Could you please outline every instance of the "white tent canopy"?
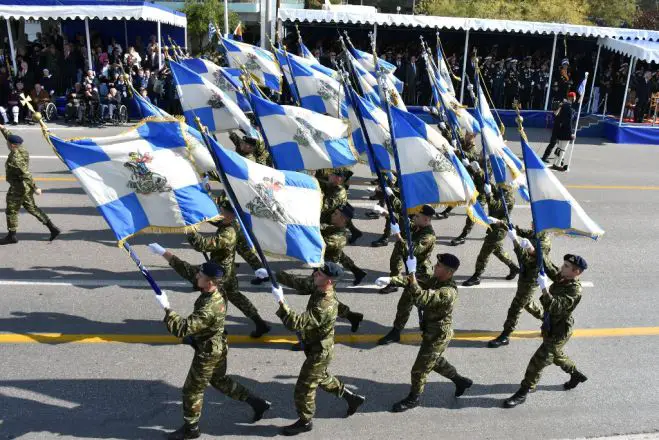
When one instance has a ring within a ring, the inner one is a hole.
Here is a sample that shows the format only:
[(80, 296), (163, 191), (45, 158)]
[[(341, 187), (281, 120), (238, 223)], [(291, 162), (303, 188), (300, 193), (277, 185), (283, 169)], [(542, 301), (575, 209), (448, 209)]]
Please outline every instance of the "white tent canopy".
[(610, 38), (598, 38), (598, 44), (605, 48), (620, 54), (637, 58), (638, 59), (649, 62), (659, 63), (659, 42), (655, 41), (630, 41), (618, 40)]

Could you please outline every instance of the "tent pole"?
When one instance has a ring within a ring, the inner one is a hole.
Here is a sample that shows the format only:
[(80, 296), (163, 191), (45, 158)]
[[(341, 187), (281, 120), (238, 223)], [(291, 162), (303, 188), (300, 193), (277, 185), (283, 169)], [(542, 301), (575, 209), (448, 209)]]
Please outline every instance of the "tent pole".
[(620, 127), (622, 124), (626, 103), (626, 99), (628, 94), (630, 79), (631, 78), (632, 66), (634, 64), (635, 58), (636, 57), (632, 56), (629, 64), (628, 73), (625, 90), (622, 105), (618, 126)]
[(597, 53), (595, 66), (594, 69), (592, 83), (589, 98), (587, 111), (590, 115), (591, 112), (592, 106), (592, 101), (594, 94), (594, 90), (597, 76), (601, 50), (601, 46), (598, 41), (598, 49)]
[(8, 16), (6, 19), (8, 33), (8, 37), (10, 48), (12, 63), (14, 74), (18, 73), (17, 72), (16, 55), (11, 26), (10, 18)]
[(463, 57), (462, 75), (460, 87), (460, 103), (463, 104), (464, 90), (464, 86), (466, 73), (466, 69), (468, 54), (468, 49), (470, 29), (467, 29), (466, 32), (465, 43)]
[(228, 10), (229, 6), (228, 4), (228, 0), (224, 0), (224, 22), (225, 38), (229, 38), (229, 27)]
[(159, 20), (157, 23), (158, 53), (158, 67), (160, 71), (162, 69), (162, 65), (163, 51), (161, 41), (161, 24)]
[(85, 17), (85, 24), (86, 40), (88, 59), (89, 70), (93, 70), (93, 62), (91, 48), (91, 44), (89, 28), (89, 19)]
[(187, 23), (186, 26), (183, 27), (184, 33), (184, 47), (186, 50), (187, 51), (188, 46), (189, 48), (188, 44)]
[(558, 34), (556, 32), (554, 35), (552, 54), (551, 57), (549, 75), (549, 80), (545, 100), (544, 110), (547, 111), (548, 108), (550, 95), (552, 87), (552, 79), (555, 61), (555, 58)]
[(128, 20), (124, 19), (124, 29), (125, 43), (125, 47), (124, 45), (125, 51), (128, 47), (128, 36), (127, 25), (127, 21)]
[(267, 8), (267, 4), (268, 0), (259, 0), (260, 6), (260, 47), (265, 49), (266, 45), (266, 23), (267, 15), (266, 17)]

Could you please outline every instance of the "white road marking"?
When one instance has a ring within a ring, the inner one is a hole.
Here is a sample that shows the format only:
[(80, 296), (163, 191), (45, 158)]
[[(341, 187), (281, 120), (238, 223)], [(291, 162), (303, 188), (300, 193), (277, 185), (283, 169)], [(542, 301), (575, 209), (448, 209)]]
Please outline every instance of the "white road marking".
[(56, 398), (40, 393), (16, 387), (0, 386), (0, 395), (17, 399), (24, 399), (33, 401), (43, 405), (47, 405), (60, 407), (69, 409), (73, 409), (79, 407), (80, 403), (71, 402)]

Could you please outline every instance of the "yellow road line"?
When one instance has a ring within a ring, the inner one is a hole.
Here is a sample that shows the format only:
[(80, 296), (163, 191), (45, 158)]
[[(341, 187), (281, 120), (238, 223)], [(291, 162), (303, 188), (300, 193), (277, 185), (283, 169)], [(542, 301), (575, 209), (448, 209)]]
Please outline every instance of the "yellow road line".
[[(0, 336), (0, 344), (23, 344), (40, 343), (45, 344), (78, 343), (94, 344), (103, 343), (132, 343), (155, 344), (178, 344), (180, 339), (167, 335), (121, 334), (72, 334), (50, 333), (25, 333), (21, 334), (3, 333)], [(576, 329), (572, 337), (581, 338), (629, 337), (636, 336), (659, 336), (659, 327), (633, 327), (623, 328)], [(275, 335), (254, 339), (246, 335), (229, 335), (229, 344), (248, 344), (257, 345), (280, 344), (290, 344), (296, 342), (296, 337), (292, 335)], [(336, 342), (346, 344), (370, 344), (375, 343), (384, 335), (374, 334), (342, 334), (336, 336)], [(486, 341), (497, 336), (499, 331), (470, 332), (457, 330), (454, 336), (453, 340), (476, 341)], [(516, 331), (510, 337), (520, 339), (536, 339), (541, 337), (540, 331)], [(421, 341), (421, 335), (417, 332), (401, 334), (401, 343), (417, 343)]]

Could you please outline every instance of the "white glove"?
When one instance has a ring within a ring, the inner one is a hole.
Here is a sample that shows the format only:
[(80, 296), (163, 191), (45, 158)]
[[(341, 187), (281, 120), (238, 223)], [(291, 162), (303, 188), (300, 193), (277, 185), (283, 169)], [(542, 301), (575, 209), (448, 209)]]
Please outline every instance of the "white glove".
[(375, 280), (375, 284), (379, 287), (385, 287), (389, 285), (391, 281), (391, 278), (389, 277), (380, 277)]
[(477, 172), (481, 169), (479, 164), (477, 160), (476, 162), (475, 160), (471, 162), (470, 165), (473, 170)]
[(416, 257), (411, 257), (406, 260), (406, 264), (408, 273), (409, 274), (415, 273), (417, 268), (417, 261)]
[(398, 234), (400, 234), (400, 225), (397, 223), (392, 223), (391, 226), (391, 235), (394, 236)]
[(153, 253), (160, 256), (163, 256), (166, 251), (167, 250), (157, 243), (152, 243), (148, 245), (149, 250)]
[(269, 276), (267, 270), (264, 268), (258, 268), (254, 273), (255, 277), (264, 280), (262, 279), (267, 279)]
[(464, 159), (463, 157), (462, 162), (465, 167), (469, 167), (470, 166), (469, 162), (465, 157)]
[(515, 230), (514, 229), (510, 229), (507, 231), (507, 235), (509, 239), (513, 242), (516, 242), (517, 240), (517, 234)]
[(549, 288), (550, 281), (546, 274), (539, 274), (537, 278), (537, 282), (540, 287), (543, 291)]
[(394, 193), (390, 186), (386, 186), (385, 189), (385, 194), (390, 197), (394, 195)]
[(159, 296), (158, 294), (155, 295), (158, 302), (164, 310), (165, 309), (170, 309), (170, 304), (168, 300), (168, 298), (165, 292), (163, 290), (162, 292)]
[(533, 246), (529, 239), (523, 238), (519, 240), (519, 244), (522, 249), (531, 249)]
[(387, 214), (387, 210), (381, 206), (377, 204), (373, 207), (373, 211), (380, 215), (385, 215)]
[(500, 219), (489, 216), (487, 218), (490, 224), (494, 224), (502, 222), (501, 221)]
[(492, 194), (491, 185), (489, 184), (485, 184), (484, 187), (484, 191), (487, 196), (490, 196)]
[(451, 140), (451, 144), (455, 150), (456, 147), (457, 149), (457, 141), (454, 139)]
[(283, 288), (281, 286), (275, 287), (273, 286), (271, 289), (271, 293), (274, 298), (275, 298), (276, 302), (283, 302), (284, 300)]
[(37, 195), (41, 195), (42, 193), (42, 189), (40, 188), (36, 188), (34, 192)]
[(440, 121), (439, 126), (442, 130), (446, 130), (446, 126), (445, 122), (441, 122)]

